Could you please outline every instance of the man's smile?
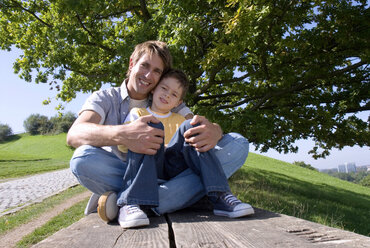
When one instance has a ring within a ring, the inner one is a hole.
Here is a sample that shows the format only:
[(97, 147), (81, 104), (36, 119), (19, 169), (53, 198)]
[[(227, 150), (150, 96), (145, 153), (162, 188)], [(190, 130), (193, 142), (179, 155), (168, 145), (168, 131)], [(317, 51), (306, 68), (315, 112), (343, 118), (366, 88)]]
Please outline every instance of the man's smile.
[(139, 81), (140, 83), (141, 84), (145, 86), (149, 86), (151, 84), (148, 82), (146, 82), (140, 79)]

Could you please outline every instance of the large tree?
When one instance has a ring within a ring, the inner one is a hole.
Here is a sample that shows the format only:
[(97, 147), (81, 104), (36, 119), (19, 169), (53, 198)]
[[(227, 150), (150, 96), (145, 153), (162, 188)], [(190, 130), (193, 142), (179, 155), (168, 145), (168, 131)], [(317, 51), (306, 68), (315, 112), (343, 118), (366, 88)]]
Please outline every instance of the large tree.
[(370, 21), (368, 5), (365, 0), (357, 1), (330, 0), (326, 1), (298, 0), (253, 1), (219, 0), (196, 1), (192, 0), (164, 0), (160, 1), (144, 0), (52, 0), (0, 0), (0, 49), (10, 49), (14, 46), (25, 52), (14, 64), (15, 71), (25, 80), (50, 84), (60, 90), (56, 96), (63, 101), (71, 101), (78, 91), (88, 92), (99, 89), (104, 82), (116, 86), (120, 85), (124, 79), (129, 63), (129, 57), (135, 45), (146, 40), (157, 39), (167, 42), (174, 58), (174, 65), (187, 73), (191, 82), (190, 93), (185, 101), (196, 113), (203, 114), (221, 124), (224, 130), (240, 132), (263, 151), (273, 148), (281, 152), (296, 151), (293, 142), (299, 139), (311, 138), (317, 143), (312, 151), (315, 156), (325, 156), (331, 148), (357, 145), (368, 146), (370, 141), (369, 121), (362, 121), (353, 114), (370, 109), (369, 64)]

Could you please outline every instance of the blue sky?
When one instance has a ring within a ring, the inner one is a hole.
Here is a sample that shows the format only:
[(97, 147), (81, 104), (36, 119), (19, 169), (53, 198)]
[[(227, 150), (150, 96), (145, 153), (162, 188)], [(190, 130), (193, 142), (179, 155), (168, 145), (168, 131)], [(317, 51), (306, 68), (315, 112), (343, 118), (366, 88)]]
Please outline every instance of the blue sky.
[[(13, 50), (10, 52), (0, 50), (0, 73), (1, 77), (0, 82), (1, 87), (0, 94), (0, 123), (9, 125), (15, 133), (24, 132), (23, 122), (30, 114), (41, 114), (49, 117), (57, 115), (55, 108), (59, 103), (53, 98), (58, 93), (49, 89), (49, 84), (41, 84), (29, 83), (21, 79), (14, 73), (13, 66), (14, 61), (18, 58), (21, 52), (17, 50)], [(310, 164), (315, 167), (320, 169), (327, 168), (333, 168), (346, 162), (355, 162), (357, 166), (366, 165), (370, 165), (370, 147), (365, 147), (361, 148), (357, 146), (353, 147), (346, 147), (340, 151), (335, 148), (326, 159), (321, 159), (315, 160), (307, 153), (314, 145), (313, 141), (301, 140), (296, 143), (299, 148), (298, 153), (280, 154), (274, 150), (270, 150), (266, 153), (260, 153), (260, 154), (288, 162), (303, 161)], [(88, 94), (79, 93), (76, 99), (65, 105), (65, 109), (63, 112), (71, 111), (77, 113), (88, 96)], [(365, 120), (369, 117), (370, 111), (362, 113), (358, 115)], [(50, 105), (42, 105), (42, 101), (48, 98), (51, 98), (52, 102)], [(259, 153), (254, 150), (253, 144), (251, 144), (251, 152)]]

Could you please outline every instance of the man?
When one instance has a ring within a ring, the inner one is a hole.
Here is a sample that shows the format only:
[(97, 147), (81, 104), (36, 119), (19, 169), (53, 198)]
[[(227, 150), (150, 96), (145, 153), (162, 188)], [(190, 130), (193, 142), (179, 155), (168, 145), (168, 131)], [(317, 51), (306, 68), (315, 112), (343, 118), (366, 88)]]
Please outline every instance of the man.
[[(137, 45), (131, 57), (127, 77), (121, 87), (95, 92), (87, 100), (75, 122), (70, 129), (67, 136), (67, 144), (77, 148), (71, 160), (71, 169), (81, 184), (94, 193), (91, 198), (85, 211), (86, 215), (96, 209), (99, 196), (109, 191), (119, 192), (122, 187), (123, 178), (127, 165), (124, 155), (117, 149), (117, 145), (123, 145), (133, 152), (151, 155), (156, 153), (163, 141), (163, 130), (151, 127), (148, 123), (160, 123), (157, 119), (151, 115), (142, 117), (127, 125), (120, 125), (132, 107), (146, 107), (148, 103), (148, 95), (157, 84), (164, 73), (171, 68), (172, 60), (170, 53), (165, 43), (158, 41), (149, 41)], [(204, 152), (214, 148), (218, 158), (228, 178), (243, 165), (248, 154), (249, 142), (239, 134), (231, 134), (223, 135), (219, 125), (210, 122), (203, 116), (193, 116), (189, 109), (182, 104), (175, 110), (188, 119), (192, 118), (191, 124), (199, 126), (190, 129), (184, 134), (185, 140), (199, 152)], [(205, 194), (200, 178), (189, 169), (174, 178), (159, 185), (159, 206), (154, 209), (156, 213), (161, 214), (175, 211), (190, 205), (202, 198)]]

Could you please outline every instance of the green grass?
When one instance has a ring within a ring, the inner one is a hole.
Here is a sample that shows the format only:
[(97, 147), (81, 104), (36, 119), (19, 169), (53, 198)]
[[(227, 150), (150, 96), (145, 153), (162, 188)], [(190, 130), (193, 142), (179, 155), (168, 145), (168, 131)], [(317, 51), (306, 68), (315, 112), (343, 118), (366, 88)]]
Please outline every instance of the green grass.
[[(245, 165), (230, 179), (231, 190), (240, 197), (243, 201), (251, 203), (253, 206), (275, 212), (294, 216), (326, 225), (343, 229), (370, 236), (370, 192), (368, 188), (332, 177), (326, 174), (296, 166), (288, 163), (251, 153), (248, 158)], [(26, 175), (34, 173), (68, 167), (69, 160), (74, 152), (65, 145), (65, 134), (53, 136), (34, 136), (22, 135), (10, 141), (0, 144), (0, 179)], [(11, 220), (4, 222), (0, 218), (0, 227), (11, 225)], [(55, 227), (48, 227), (52, 233)], [(80, 211), (77, 215), (83, 213), (83, 206)], [(26, 219), (35, 217), (23, 217)]]
[(80, 185), (75, 187), (70, 188), (56, 195), (50, 197), (39, 203), (35, 203), (20, 210), (12, 214), (6, 215), (0, 217), (0, 235), (30, 221), (39, 217), (43, 213), (48, 211), (72, 197), (87, 190)]
[(87, 203), (88, 199), (80, 202), (62, 212), (61, 214), (53, 218), (44, 225), (36, 229), (31, 233), (22, 238), (22, 240), (17, 243), (17, 247), (30, 247), (35, 244), (41, 241), (55, 233), (63, 228), (67, 227), (77, 221), (81, 219), (84, 215), (83, 211)]
[(0, 143), (0, 179), (13, 178), (55, 170), (69, 167), (69, 161), (74, 151), (66, 145), (66, 133), (57, 135), (49, 136), (31, 136), (26, 134), (22, 134), (14, 137), (9, 141)]
[(370, 192), (369, 188), (338, 179), (319, 172), (296, 166), (288, 163), (251, 153), (242, 169), (232, 176), (230, 185), (233, 192), (239, 196), (242, 200), (251, 204), (256, 207), (279, 213), (281, 213), (316, 222), (329, 226), (335, 227), (370, 236)]

